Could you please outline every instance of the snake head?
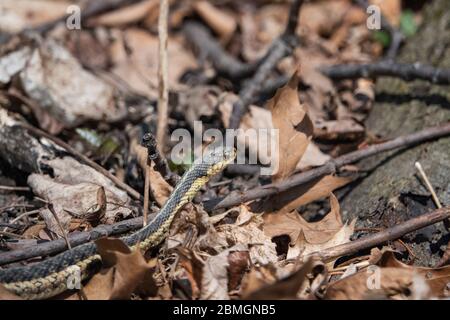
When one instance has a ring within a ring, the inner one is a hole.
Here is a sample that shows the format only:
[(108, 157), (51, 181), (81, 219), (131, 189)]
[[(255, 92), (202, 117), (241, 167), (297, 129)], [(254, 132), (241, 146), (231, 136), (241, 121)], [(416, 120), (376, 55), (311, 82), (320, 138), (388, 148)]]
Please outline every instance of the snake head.
[(207, 175), (210, 176), (214, 175), (219, 172), (223, 170), (229, 163), (233, 162), (236, 157), (236, 149), (232, 147), (220, 147), (214, 149), (208, 153), (203, 156), (202, 163), (207, 165)]

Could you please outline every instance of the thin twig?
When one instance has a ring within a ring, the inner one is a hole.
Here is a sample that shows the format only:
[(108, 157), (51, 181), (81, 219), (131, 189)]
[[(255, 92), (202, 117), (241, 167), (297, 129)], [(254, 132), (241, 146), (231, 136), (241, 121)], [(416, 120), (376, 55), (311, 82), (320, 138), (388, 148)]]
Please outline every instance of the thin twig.
[(144, 195), (143, 212), (143, 226), (146, 226), (147, 219), (148, 217), (149, 201), (150, 181), (150, 172), (151, 168), (149, 164), (146, 164), (145, 169), (144, 191)]
[(168, 38), (168, 6), (169, 8), (168, 0), (160, 0), (159, 15), (158, 26), (159, 48), (158, 78), (158, 112), (157, 131), (156, 135), (160, 151), (163, 152), (165, 144), (165, 138), (167, 129), (168, 111), (168, 56), (167, 52)]
[(255, 96), (257, 96), (263, 84), (271, 72), (282, 58), (291, 53), (297, 42), (297, 39), (295, 35), (295, 29), (298, 24), (299, 10), (304, 0), (294, 0), (290, 8), (288, 22), (284, 33), (279, 38), (274, 41), (266, 54), (261, 61), (254, 75), (242, 89), (239, 93), (239, 100), (235, 103), (233, 105), (232, 113), (230, 117), (229, 128), (236, 129), (239, 127), (242, 116), (246, 113), (248, 107), (253, 100)]
[(33, 210), (25, 212), (20, 214), (12, 220), (11, 219), (11, 223), (14, 223), (18, 221), (24, 217), (31, 215), (36, 214), (40, 212), (40, 209), (35, 209), (37, 210)]
[[(254, 63), (244, 63), (238, 60), (227, 52), (216, 39), (212, 36), (210, 31), (200, 23), (190, 21), (183, 24), (183, 30), (189, 43), (191, 43), (199, 53), (198, 55), (203, 59), (207, 59), (210, 60), (214, 68), (219, 74), (234, 80), (238, 80), (249, 76), (255, 72), (260, 66), (265, 61), (270, 57), (267, 54), (260, 60)], [(291, 37), (295, 34), (295, 30), (298, 24), (298, 14), (302, 1), (294, 1), (289, 14), (288, 20), (284, 34), (281, 36), (286, 38)], [(275, 41), (272, 46), (272, 47), (280, 45)], [(275, 63), (280, 59), (274, 59)], [(273, 48), (272, 48), (267, 52), (271, 52)], [(274, 67), (271, 67), (269, 71)], [(273, 51), (271, 54), (274, 55)]]
[(34, 208), (35, 206), (36, 205), (22, 204), (12, 204), (14, 205), (3, 206), (5, 207), (0, 207), (0, 213), (1, 213), (5, 210), (19, 208)]
[[(347, 266), (338, 267), (333, 269), (329, 271), (330, 274), (337, 273), (345, 273), (350, 266), (351, 265), (345, 265)], [(370, 265), (369, 261), (367, 260), (366, 260), (353, 264), (358, 270), (367, 266)]]
[(72, 248), (68, 239), (67, 234), (63, 227), (59, 218), (56, 212), (55, 212), (53, 204), (49, 203), (48, 206), (49, 211), (50, 211), (55, 219), (64, 239), (69, 250)]
[(107, 170), (73, 148), (62, 140), (43, 131), (26, 123), (21, 123), (21, 126), (36, 135), (42, 137), (46, 138), (52, 141), (56, 144), (65, 149), (67, 152), (80, 161), (98, 171), (104, 175), (116, 184), (120, 188), (124, 190), (131, 196), (135, 199), (141, 199), (141, 195), (135, 190), (120, 180), (115, 176)]
[(342, 79), (373, 78), (381, 76), (388, 76), (402, 79), (406, 81), (423, 80), (436, 84), (443, 85), (450, 84), (450, 69), (441, 69), (430, 66), (417, 63), (412, 64), (400, 63), (389, 61), (382, 61), (378, 62), (365, 64), (345, 64), (319, 68), (324, 75), (337, 80)]
[(434, 189), (427, 176), (420, 163), (421, 162), (415, 162), (415, 167), (417, 168), (425, 183), (427, 188), (431, 194), (434, 201), (437, 207), (438, 208), (442, 208), (442, 204), (440, 202)]
[(23, 237), (23, 236), (13, 233), (5, 231), (0, 231), (0, 236), (6, 236), (12, 238), (17, 238), (22, 239)]
[[(434, 201), (437, 208), (442, 208), (442, 205), (434, 189), (420, 163), (416, 161), (415, 165), (423, 179), (427, 188), (431, 194), (432, 196), (433, 201)], [(450, 219), (444, 221), (444, 225), (448, 231), (450, 228)]]
[(412, 250), (403, 240), (399, 239), (395, 240), (402, 245), (408, 252), (412, 259), (412, 261), (413, 261), (418, 258), (417, 257)]
[(450, 218), (450, 207), (445, 207), (419, 216), (384, 230), (375, 234), (370, 235), (363, 238), (323, 250), (320, 252), (313, 253), (304, 258), (305, 260), (311, 256), (318, 256), (322, 259), (328, 261), (343, 256), (352, 254), (362, 250), (371, 248), (393, 240), (399, 239), (406, 234)]
[(352, 152), (332, 160), (321, 166), (292, 176), (283, 181), (262, 186), (249, 190), (244, 193), (232, 193), (224, 198), (218, 198), (206, 201), (204, 205), (207, 210), (212, 210), (230, 207), (256, 199), (281, 193), (299, 185), (307, 183), (322, 176), (336, 173), (340, 167), (347, 165), (377, 154), (399, 148), (405, 148), (427, 141), (450, 135), (450, 122), (444, 125), (428, 128), (409, 135), (401, 136), (390, 141), (370, 146), (363, 149)]
[(224, 50), (220, 43), (213, 37), (211, 33), (206, 27), (199, 23), (190, 21), (183, 24), (183, 31), (189, 44), (192, 44), (201, 60), (206, 59), (210, 61), (217, 72), (220, 75), (236, 80), (249, 76), (255, 71), (259, 63), (252, 63), (248, 64), (241, 62)]
[(16, 229), (16, 230), (21, 229), (27, 226), (19, 224), (17, 224), (11, 223), (13, 222), (7, 223), (0, 222), (0, 227), (4, 227), (5, 229), (3, 231), (7, 230), (7, 228)]
[(11, 191), (29, 191), (32, 190), (28, 187), (12, 186), (0, 186), (0, 190)]

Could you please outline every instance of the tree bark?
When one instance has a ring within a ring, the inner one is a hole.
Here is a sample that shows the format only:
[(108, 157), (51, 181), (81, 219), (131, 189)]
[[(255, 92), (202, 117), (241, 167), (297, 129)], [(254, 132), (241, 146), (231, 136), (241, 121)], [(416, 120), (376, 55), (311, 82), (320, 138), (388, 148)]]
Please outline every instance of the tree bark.
[[(358, 218), (360, 227), (391, 227), (399, 223), (436, 208), (429, 191), (425, 187), (414, 165), (416, 161), (420, 162), (434, 187), (443, 206), (450, 205), (450, 138), (444, 138), (437, 141), (423, 144), (405, 151), (387, 153), (362, 162), (359, 166), (368, 171), (365, 177), (355, 183), (350, 192), (343, 196), (342, 204), (344, 219)], [(369, 132), (385, 138), (393, 137), (414, 132), (426, 127), (444, 123), (450, 121), (450, 87), (431, 84), (420, 80), (408, 82), (399, 79), (385, 78), (378, 78), (376, 88), (376, 102), (366, 124)], [(416, 35), (409, 39), (399, 55), (398, 62), (405, 63), (420, 62), (443, 68), (450, 68), (450, 2), (446, 0), (433, 0), (424, 9), (424, 21)], [(418, 258), (417, 264), (434, 265), (439, 260), (439, 256), (449, 240), (449, 232), (440, 223), (408, 235), (404, 240)]]

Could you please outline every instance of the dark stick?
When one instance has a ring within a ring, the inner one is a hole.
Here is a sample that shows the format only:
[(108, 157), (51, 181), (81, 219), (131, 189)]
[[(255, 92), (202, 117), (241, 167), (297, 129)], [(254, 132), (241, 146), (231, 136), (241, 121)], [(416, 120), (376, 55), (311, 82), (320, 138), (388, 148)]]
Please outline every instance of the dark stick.
[(272, 70), (274, 69), (276, 65), (282, 58), (291, 53), (296, 44), (295, 29), (298, 23), (299, 10), (304, 0), (294, 0), (290, 8), (288, 22), (284, 33), (279, 38), (274, 41), (266, 54), (262, 59), (260, 64), (253, 77), (247, 83), (239, 93), (239, 100), (233, 105), (233, 109), (230, 118), (229, 128), (234, 129), (238, 129), (242, 117), (246, 112), (249, 105), (258, 94), (263, 84)]
[(288, 37), (289, 37), (295, 34), (296, 29), (298, 25), (299, 13), (301, 7), (303, 3), (303, 1), (294, 0), (290, 8), (289, 12), (288, 21), (283, 36)]
[(258, 175), (260, 172), (261, 168), (259, 165), (241, 164), (230, 164), (226, 169), (227, 176), (228, 175), (234, 176), (251, 175), (251, 176)]
[(207, 59), (212, 62), (214, 69), (221, 75), (236, 80), (249, 76), (254, 72), (257, 66), (257, 63), (253, 64), (247, 64), (238, 60), (226, 52), (222, 47), (218, 41), (214, 38), (209, 30), (201, 24), (196, 22), (191, 21), (184, 24), (183, 29), (188, 43), (191, 43), (198, 52), (200, 57)]
[(404, 148), (424, 142), (445, 136), (450, 135), (450, 122), (444, 125), (428, 128), (412, 134), (398, 137), (390, 141), (378, 144), (372, 145), (363, 149), (352, 152), (327, 162), (325, 165), (303, 172), (294, 175), (283, 181), (262, 186), (249, 190), (244, 193), (232, 193), (226, 197), (209, 200), (204, 203), (205, 209), (210, 210), (225, 208), (230, 207), (253, 200), (268, 196), (274, 195), (288, 190), (299, 185), (307, 183), (322, 176), (336, 173), (340, 167), (353, 163), (365, 158), (384, 152), (399, 148)]
[[(353, 152), (335, 159), (320, 167), (293, 176), (282, 182), (259, 187), (249, 191), (244, 195), (232, 194), (218, 202), (214, 200), (204, 202), (205, 208), (218, 209), (232, 206), (262, 197), (279, 193), (301, 184), (306, 183), (318, 177), (336, 172), (339, 167), (352, 163), (373, 155), (398, 148), (403, 148), (430, 140), (442, 137), (450, 134), (450, 122), (446, 125), (425, 129), (416, 133), (400, 137), (384, 143), (370, 146), (364, 149)], [(69, 234), (68, 239), (71, 245), (74, 246), (106, 236), (118, 234), (137, 229), (142, 226), (142, 216), (120, 222), (112, 225), (101, 225), (88, 232), (75, 233)], [(0, 254), (0, 265), (40, 256), (58, 253), (66, 249), (67, 245), (64, 239), (59, 239), (31, 247)], [(399, 230), (400, 225), (384, 231), (397, 235), (401, 232), (407, 233), (436, 222), (449, 218), (449, 208), (444, 208), (427, 215), (412, 219), (407, 226)], [(342, 255), (349, 250), (360, 250), (372, 245), (381, 238), (378, 234), (368, 237), (363, 246), (356, 248), (349, 244), (336, 247), (336, 251), (325, 251), (324, 256), (328, 258), (336, 254)], [(386, 242), (392, 238), (382, 238)], [(354, 246), (362, 245), (356, 241)], [(447, 210), (445, 215), (443, 210)], [(377, 236), (373, 241), (373, 236)]]
[(16, 224), (6, 223), (0, 222), (0, 227), (4, 227), (14, 229), (21, 229), (27, 227), (24, 225)]
[[(84, 243), (108, 236), (121, 234), (138, 229), (142, 227), (142, 217), (137, 217), (110, 225), (100, 225), (87, 232), (70, 233), (67, 238), (68, 243), (73, 247), (75, 247)], [(39, 244), (21, 249), (14, 250), (2, 253), (0, 253), (0, 265), (3, 265), (36, 257), (50, 255), (58, 253), (68, 249), (66, 241), (63, 237), (56, 240), (40, 243)]]
[(157, 143), (156, 139), (152, 133), (146, 133), (142, 139), (142, 145), (147, 148), (148, 154), (148, 161), (152, 161), (156, 164), (154, 167), (156, 171), (160, 172), (162, 176), (170, 185), (174, 186), (179, 182), (180, 177), (172, 172), (169, 167), (167, 161), (160, 153), (157, 147)]
[[(265, 81), (261, 89), (260, 88), (260, 92), (259, 96), (254, 97), (254, 101), (251, 103), (262, 103), (266, 101), (275, 94), (277, 90), (285, 85), (286, 85), (290, 78), (290, 76), (288, 75), (281, 75), (277, 77), (266, 81)], [(301, 87), (302, 80), (300, 80), (300, 85)]]
[(320, 252), (315, 252), (308, 256), (316, 255), (323, 259), (328, 261), (335, 258), (355, 253), (359, 251), (377, 246), (389, 241), (398, 239), (406, 234), (414, 231), (450, 218), (450, 207), (445, 207), (429, 213), (423, 214), (417, 217), (404, 222), (392, 227), (371, 235), (340, 245), (326, 249)]
[(435, 84), (450, 84), (450, 69), (442, 69), (431, 67), (433, 66), (421, 65), (420, 63), (410, 64), (397, 63), (388, 61), (382, 61), (380, 62), (365, 64), (348, 64), (336, 65), (328, 67), (324, 67), (320, 69), (323, 74), (331, 78), (338, 79), (373, 78), (379, 76), (387, 76), (400, 78), (406, 81), (412, 81), (418, 79), (428, 81)]
[[(388, 21), (384, 15), (381, 15), (381, 28), (389, 33), (391, 40), (390, 44), (385, 56), (385, 59), (390, 60), (394, 60), (396, 57), (400, 48), (400, 47), (404, 40), (404, 36), (402, 32), (396, 28), (393, 27)], [(370, 3), (366, 0), (356, 0), (354, 1), (366, 11)]]

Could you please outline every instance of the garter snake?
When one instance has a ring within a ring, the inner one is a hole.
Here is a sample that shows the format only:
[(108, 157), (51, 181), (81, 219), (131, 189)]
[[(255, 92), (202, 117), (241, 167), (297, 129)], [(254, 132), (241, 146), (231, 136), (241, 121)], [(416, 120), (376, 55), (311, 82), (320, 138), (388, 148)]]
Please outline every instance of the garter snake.
[[(52, 297), (71, 288), (69, 283), (73, 277), (79, 277), (81, 281), (86, 280), (100, 270), (102, 266), (101, 257), (97, 252), (95, 243), (91, 242), (79, 246), (38, 263), (25, 266), (0, 270), (0, 284), (13, 293), (25, 299), (43, 299)], [(156, 246), (163, 241), (176, 214), (185, 204), (191, 201), (197, 192), (211, 177), (224, 169), (228, 164), (234, 160), (236, 153), (234, 149), (219, 148), (205, 156), (202, 160), (195, 164), (185, 173), (160, 211), (150, 223), (135, 233), (120, 239), (134, 250), (138, 248), (144, 252), (151, 248)]]

